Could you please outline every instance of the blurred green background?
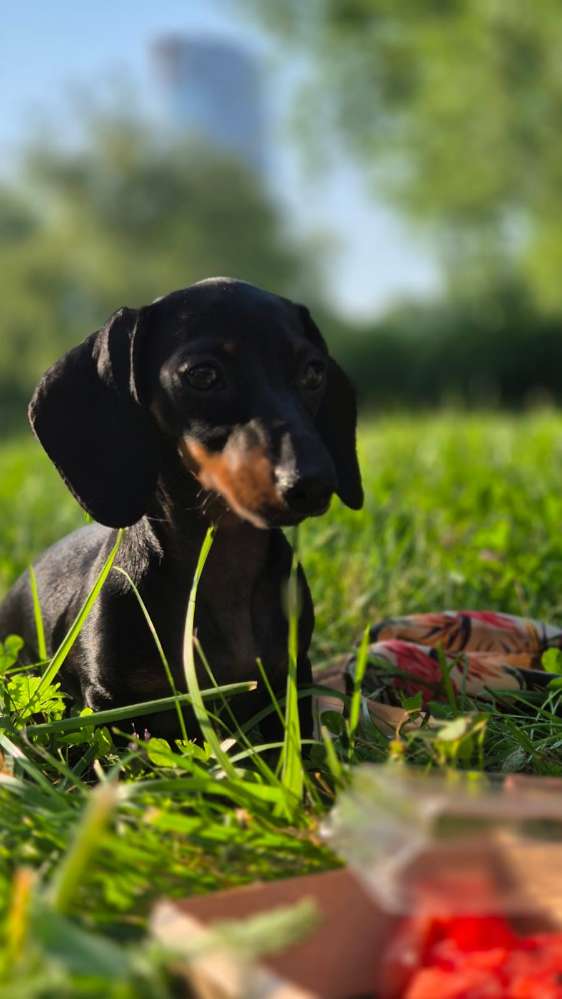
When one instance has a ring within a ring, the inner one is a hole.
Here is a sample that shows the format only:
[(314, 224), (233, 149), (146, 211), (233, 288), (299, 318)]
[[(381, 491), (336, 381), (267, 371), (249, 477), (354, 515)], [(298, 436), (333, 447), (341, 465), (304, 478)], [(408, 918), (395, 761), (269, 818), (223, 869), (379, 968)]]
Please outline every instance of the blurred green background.
[[(96, 12), (79, 12), (64, 0), (46, 14), (32, 5), (36, 39), (30, 52), (21, 11), (6, 15), (3, 70), (22, 95), (11, 116), (30, 102), (36, 115), (10, 126), (0, 185), (0, 416), (5, 433), (23, 429), (26, 401), (38, 376), (59, 354), (100, 325), (121, 304), (134, 306), (211, 274), (231, 274), (310, 303), (333, 349), (355, 379), (366, 409), (455, 405), (520, 407), (562, 399), (562, 72), (562, 15), (556, 0), (538, 0), (533, 5), (487, 0), (218, 0), (180, 4), (99, 4)], [(50, 86), (45, 51), (75, 75), (55, 92)], [(112, 78), (114, 51), (120, 53), (118, 80)], [(142, 58), (150, 65), (142, 80), (136, 70)]]

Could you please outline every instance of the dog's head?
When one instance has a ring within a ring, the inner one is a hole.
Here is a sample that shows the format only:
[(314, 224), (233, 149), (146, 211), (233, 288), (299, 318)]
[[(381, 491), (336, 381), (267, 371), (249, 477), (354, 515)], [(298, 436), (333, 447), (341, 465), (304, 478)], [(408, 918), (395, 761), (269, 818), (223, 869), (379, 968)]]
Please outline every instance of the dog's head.
[(286, 525), (326, 511), (334, 491), (352, 509), (362, 506), (362, 489), (355, 447), (356, 406), (354, 392), (346, 376), (328, 353), (323, 338), (305, 308), (240, 281), (216, 277), (171, 294), (140, 310), (119, 309), (103, 328), (67, 354), (43, 376), (28, 410), (34, 431), (78, 501), (98, 521), (109, 526), (133, 525), (147, 510), (156, 488), (165, 442), (173, 442), (187, 475), (196, 477), (201, 488), (218, 495), (235, 514), (259, 527)]

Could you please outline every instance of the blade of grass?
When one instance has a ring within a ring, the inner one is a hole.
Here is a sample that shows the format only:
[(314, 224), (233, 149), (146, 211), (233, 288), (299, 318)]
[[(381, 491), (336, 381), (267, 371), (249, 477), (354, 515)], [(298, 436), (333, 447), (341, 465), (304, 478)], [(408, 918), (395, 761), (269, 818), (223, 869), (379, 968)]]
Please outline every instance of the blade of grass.
[(285, 712), (285, 735), (281, 757), (281, 779), (284, 787), (298, 804), (302, 800), (304, 782), (304, 770), (302, 761), (300, 723), (298, 707), (297, 672), (298, 662), (298, 626), (299, 612), (298, 601), (299, 597), (298, 586), (299, 555), (298, 548), (298, 528), (295, 528), (292, 535), (293, 554), (287, 592), (288, 630), (288, 670)]
[(343, 770), (341, 762), (336, 753), (330, 733), (325, 726), (321, 726), (321, 734), (326, 753), (326, 761), (335, 784), (339, 785), (343, 783)]
[(13, 879), (10, 903), (6, 924), (6, 945), (1, 960), (0, 967), (7, 971), (18, 962), (25, 946), (29, 923), (29, 917), (33, 896), (33, 890), (36, 880), (36, 873), (28, 867), (23, 867), (16, 870)]
[(355, 739), (355, 735), (359, 721), (360, 716), (362, 689), (362, 682), (365, 674), (368, 658), (368, 653), (370, 634), (370, 626), (366, 626), (363, 633), (356, 658), (353, 680), (353, 689), (350, 706), (348, 726), (349, 744), (349, 755), (352, 755)]
[(36, 632), (38, 654), (41, 661), (48, 659), (48, 654), (46, 645), (43, 620), (41, 608), (39, 600), (37, 581), (34, 568), (31, 564), (28, 569), (30, 582), (33, 606), (34, 619)]
[[(191, 694), (181, 694), (175, 696), (137, 703), (113, 709), (59, 719), (48, 723), (40, 723), (32, 725), (26, 727), (25, 731), (28, 736), (43, 733), (62, 731), (71, 731), (90, 726), (105, 725), (140, 715), (150, 715), (160, 711), (174, 708), (176, 702), (193, 705), (193, 699)], [(204, 690), (199, 692), (202, 699), (215, 699), (219, 696), (233, 695), (254, 690), (256, 686), (256, 681), (247, 681)]]
[(75, 832), (73, 841), (54, 876), (49, 887), (48, 896), (54, 911), (61, 913), (68, 912), (73, 897), (85, 871), (99, 845), (100, 839), (121, 796), (121, 789), (116, 782), (108, 781), (99, 785), (91, 792), (87, 806)]
[[(301, 700), (314, 694), (326, 696), (341, 700), (347, 706), (351, 700), (348, 695), (333, 688), (316, 684), (297, 690), (297, 700)], [(272, 704), (263, 708), (242, 725), (241, 729), (246, 732), (257, 726), (262, 720), (270, 715), (276, 710), (273, 704)], [(284, 709), (286, 705), (286, 697), (284, 696), (276, 699), (280, 709)]]
[(455, 662), (448, 663), (445, 653), (441, 646), (437, 646), (435, 650), (439, 664), (444, 688), (448, 703), (451, 710), (458, 711), (456, 698), (450, 675), (451, 671), (455, 664)]
[(194, 627), (197, 591), (207, 558), (213, 542), (215, 529), (212, 525), (207, 531), (201, 549), (195, 571), (188, 602), (183, 643), (183, 662), (187, 687), (191, 696), (193, 709), (204, 738), (209, 745), (213, 754), (230, 778), (236, 779), (236, 771), (229, 758), (222, 748), (218, 737), (215, 731), (202, 698), (195, 666)]
[[(114, 570), (125, 576), (128, 581), (131, 588), (137, 599), (155, 643), (160, 658), (170, 687), (174, 696), (177, 697), (178, 693), (169, 664), (158, 635), (147, 608), (136, 585), (127, 571), (117, 566)], [(180, 730), (183, 739), (188, 742), (188, 737), (184, 718), (180, 703), (176, 700), (176, 708)]]
[(110, 571), (122, 541), (124, 533), (123, 529), (119, 529), (112, 549), (97, 579), (80, 610), (77, 616), (48, 665), (36, 690), (25, 707), (26, 712), (44, 688), (52, 683), (62, 665), (73, 646), (101, 590)]
[(271, 805), (277, 808), (280, 798), (279, 790), (269, 785), (246, 781), (239, 778), (218, 781), (214, 775), (209, 772), (208, 776), (194, 777), (161, 778), (156, 780), (130, 782), (127, 786), (129, 800), (146, 792), (152, 797), (162, 794), (167, 797), (170, 793), (177, 794), (179, 799), (184, 802), (197, 793), (219, 799), (219, 805), (221, 800), (226, 798), (238, 805), (246, 807), (256, 801), (269, 803), (267, 815), (271, 816)]
[(264, 666), (260, 657), (256, 657), (256, 661), (262, 680), (267, 691), (273, 706), (282, 724), (284, 724), (284, 717), (278, 700), (272, 688)]
[[(251, 758), (253, 754), (259, 755), (260, 754), (275, 749), (279, 749), (283, 747), (283, 742), (279, 741), (277, 742), (265, 743), (255, 746), (251, 745), (248, 749), (242, 751), (231, 757), (231, 762), (238, 762), (244, 759)], [(302, 739), (302, 745), (316, 745), (318, 744), (316, 739)], [(272, 782), (276, 781), (275, 775), (271, 774), (273, 778)]]
[[(227, 713), (233, 728), (231, 734), (236, 740), (246, 747), (246, 753), (231, 758), (231, 762), (235, 762), (235, 760), (249, 756), (253, 757), (253, 761), (264, 777), (271, 783), (277, 783), (277, 778), (271, 769), (261, 757), (260, 752), (260, 747), (254, 747), (250, 742), (245, 733), (241, 728), (231, 707), (226, 698), (222, 698), (223, 706)], [(198, 653), (209, 676), (211, 681), (218, 690), (218, 686), (214, 675), (198, 639), (194, 637), (194, 642)], [(263, 753), (263, 746), (261, 750)]]
[(63, 808), (64, 802), (57, 790), (43, 774), (39, 768), (30, 760), (21, 748), (5, 735), (0, 732), (0, 745), (4, 750), (7, 756), (11, 758), (24, 773), (26, 773), (59, 808)]
[[(196, 635), (194, 635), (193, 640), (194, 646), (197, 653), (200, 657), (203, 665), (217, 695), (216, 699), (220, 701), (222, 708), (228, 707), (228, 702), (227, 698), (223, 696), (222, 691), (215, 678), (203, 649)], [(212, 712), (207, 710), (210, 722), (215, 726), (224, 729), (224, 735), (223, 740), (235, 741), (235, 735), (218, 712)], [(236, 722), (232, 710), (229, 708), (231, 717), (234, 719), (234, 724), (236, 729)], [(252, 681), (254, 691), (257, 687), (257, 681)]]

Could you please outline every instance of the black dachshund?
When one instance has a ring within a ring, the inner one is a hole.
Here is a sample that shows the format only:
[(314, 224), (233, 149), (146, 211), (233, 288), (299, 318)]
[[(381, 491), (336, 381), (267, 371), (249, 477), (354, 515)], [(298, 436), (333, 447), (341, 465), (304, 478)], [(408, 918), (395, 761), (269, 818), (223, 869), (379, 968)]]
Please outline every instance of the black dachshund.
[[(115, 563), (125, 569), (139, 590), (161, 640), (179, 690), (183, 688), (182, 644), (187, 600), (202, 541), (210, 522), (217, 525), (216, 535), (198, 591), (196, 636), (219, 684), (260, 678), (255, 659), (260, 656), (276, 694), (284, 696), (287, 673), (287, 619), (283, 601), (293, 553), (280, 528), (326, 512), (334, 492), (353, 510), (363, 503), (355, 446), (356, 404), (350, 381), (328, 354), (323, 339), (306, 308), (237, 280), (216, 277), (163, 297), (145, 308), (117, 310), (104, 327), (64, 356), (43, 376), (30, 405), (30, 419), (36, 435), (79, 503), (99, 524), (83, 527), (50, 548), (35, 564), (48, 649), (51, 655), (66, 633), (114, 545), (117, 527), (128, 527)], [(64, 690), (95, 710), (168, 696), (170, 691), (160, 659), (137, 599), (125, 575), (113, 570), (59, 675)], [(0, 638), (10, 633), (22, 634), (30, 662), (38, 658), (29, 580), (24, 573), (0, 606)], [(305, 578), (300, 574), (298, 685), (312, 682), (308, 651), (314, 622), (312, 602)], [(256, 693), (236, 697), (231, 704), (241, 723), (269, 703), (261, 684)], [(175, 711), (140, 720), (153, 733), (171, 738), (178, 734)], [(312, 715), (309, 697), (300, 701), (302, 735), (311, 735)], [(261, 734), (278, 738), (275, 714)], [(209, 680), (200, 662), (202, 685)]]

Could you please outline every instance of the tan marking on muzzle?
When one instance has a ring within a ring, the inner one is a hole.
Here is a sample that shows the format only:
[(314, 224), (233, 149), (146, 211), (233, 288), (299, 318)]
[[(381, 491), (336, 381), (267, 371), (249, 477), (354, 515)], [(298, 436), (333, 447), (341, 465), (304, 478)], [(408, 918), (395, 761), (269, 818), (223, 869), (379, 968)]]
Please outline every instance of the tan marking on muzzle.
[(226, 445), (222, 452), (211, 453), (199, 442), (187, 436), (180, 439), (179, 450), (185, 465), (195, 476), (204, 488), (219, 493), (235, 513), (259, 527), (267, 526), (263, 514), (264, 510), (283, 507), (283, 500), (276, 486), (273, 466), (264, 449), (259, 446), (247, 449)]

